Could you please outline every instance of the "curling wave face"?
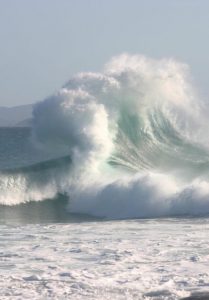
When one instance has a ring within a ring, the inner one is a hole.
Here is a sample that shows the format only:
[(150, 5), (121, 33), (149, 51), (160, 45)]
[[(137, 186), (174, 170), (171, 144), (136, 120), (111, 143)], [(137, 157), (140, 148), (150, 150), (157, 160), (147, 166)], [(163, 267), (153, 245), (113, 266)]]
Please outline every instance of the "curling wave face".
[(114, 58), (106, 65), (103, 73), (81, 73), (72, 78), (58, 93), (39, 103), (34, 107), (32, 138), (34, 144), (56, 158), (52, 161), (42, 163), (23, 168), (1, 172), (0, 179), (1, 192), (0, 199), (1, 204), (11, 205), (34, 200), (42, 200), (55, 197), (59, 192), (69, 195), (69, 208), (70, 212), (86, 213), (98, 216), (114, 218), (150, 217), (191, 214), (196, 215), (209, 213), (209, 146), (206, 133), (209, 126), (207, 119), (208, 114), (205, 104), (198, 99), (195, 91), (190, 82), (188, 67), (171, 59), (153, 60), (140, 55), (132, 56), (125, 54)]

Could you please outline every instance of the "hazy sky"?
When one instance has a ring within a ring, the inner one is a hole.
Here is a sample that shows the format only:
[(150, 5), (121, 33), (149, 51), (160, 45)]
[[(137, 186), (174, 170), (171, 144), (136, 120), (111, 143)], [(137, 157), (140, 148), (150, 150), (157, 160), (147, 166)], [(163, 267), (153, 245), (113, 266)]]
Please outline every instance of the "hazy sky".
[(201, 91), (207, 96), (209, 92), (209, 0), (204, 0), (0, 0), (0, 105), (16, 105), (35, 102), (51, 94), (64, 84), (73, 73), (80, 71), (99, 71), (112, 56), (125, 52), (134, 53), (139, 53), (158, 58), (165, 57), (174, 57), (189, 64), (194, 78)]

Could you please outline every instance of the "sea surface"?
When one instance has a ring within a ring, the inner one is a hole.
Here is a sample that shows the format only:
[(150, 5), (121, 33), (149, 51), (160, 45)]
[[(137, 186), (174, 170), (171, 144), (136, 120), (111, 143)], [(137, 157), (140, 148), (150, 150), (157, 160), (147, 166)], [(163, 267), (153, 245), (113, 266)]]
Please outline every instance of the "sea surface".
[[(84, 214), (72, 213), (68, 210), (68, 198), (64, 195), (58, 195), (54, 198), (42, 201), (33, 201), (12, 206), (0, 205), (0, 299), (114, 299), (182, 299), (192, 295), (201, 295), (201, 298), (194, 297), (189, 299), (207, 299), (209, 288), (209, 249), (208, 245), (209, 225), (209, 218), (205, 217), (197, 218), (192, 217), (124, 220), (109, 220)], [(35, 165), (46, 159), (39, 150), (35, 150), (30, 143), (31, 128), (0, 128), (0, 135), (1, 149), (0, 158), (1, 170), (7, 170), (12, 168), (23, 170), (22, 166)], [(40, 170), (35, 168), (35, 173)]]
[(187, 66), (171, 59), (155, 60), (142, 56), (133, 56), (125, 54), (111, 60), (105, 67), (102, 73), (81, 73), (74, 76), (57, 93), (34, 105), (32, 124), (31, 128), (0, 128), (0, 299), (138, 299), (166, 300), (185, 299), (209, 299), (209, 165), (208, 118), (209, 112), (206, 102), (201, 101), (189, 79)]

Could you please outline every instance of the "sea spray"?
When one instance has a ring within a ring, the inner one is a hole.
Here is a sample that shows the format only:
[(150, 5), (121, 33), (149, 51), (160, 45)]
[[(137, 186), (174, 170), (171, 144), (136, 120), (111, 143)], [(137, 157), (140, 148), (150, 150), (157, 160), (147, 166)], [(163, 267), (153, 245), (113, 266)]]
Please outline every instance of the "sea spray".
[[(124, 54), (112, 59), (105, 67), (103, 73), (80, 73), (73, 77), (59, 92), (43, 101), (36, 104), (33, 113), (33, 121), (32, 138), (35, 145), (54, 155), (55, 159), (53, 168), (40, 169), (35, 171), (32, 165), (29, 173), (23, 169), (18, 173), (1, 175), (1, 189), (4, 185), (4, 191), (0, 198), (0, 202), (8, 205), (35, 200), (43, 200), (61, 193), (69, 194), (69, 208), (70, 212), (86, 213), (104, 217), (113, 218), (150, 217), (189, 214), (200, 214), (209, 213), (209, 186), (208, 182), (209, 148), (205, 132), (208, 128), (207, 116), (208, 112), (203, 102), (199, 99), (190, 79), (188, 67), (172, 59), (153, 60), (144, 56)], [(10, 200), (15, 189), (21, 190), (17, 202)], [(68, 156), (71, 160), (60, 166), (59, 160)]]

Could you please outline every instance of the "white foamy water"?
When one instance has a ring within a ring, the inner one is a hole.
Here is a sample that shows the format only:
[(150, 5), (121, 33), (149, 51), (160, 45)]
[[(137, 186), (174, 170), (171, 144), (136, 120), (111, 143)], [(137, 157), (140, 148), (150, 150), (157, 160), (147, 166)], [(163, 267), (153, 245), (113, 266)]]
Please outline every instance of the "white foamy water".
[(12, 226), (6, 225), (1, 225), (0, 229), (0, 299), (85, 299), (180, 299), (196, 292), (209, 291), (209, 250), (208, 245), (209, 219), (162, 219), (160, 220), (143, 220), (104, 222), (91, 222), (64, 224)]

